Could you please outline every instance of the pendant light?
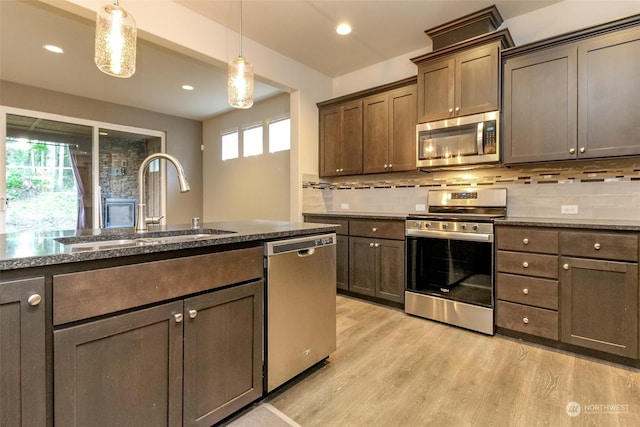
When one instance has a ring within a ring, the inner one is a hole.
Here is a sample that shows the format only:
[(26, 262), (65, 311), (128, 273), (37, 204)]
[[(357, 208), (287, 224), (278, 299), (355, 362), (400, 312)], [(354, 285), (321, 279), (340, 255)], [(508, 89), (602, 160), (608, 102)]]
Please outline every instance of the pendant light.
[(131, 14), (119, 6), (118, 0), (114, 0), (113, 5), (108, 4), (100, 8), (97, 13), (95, 40), (95, 51), (94, 60), (97, 66), (102, 72), (115, 77), (127, 78), (132, 76), (136, 69), (136, 46), (137, 30), (135, 21)]
[(234, 59), (229, 63), (228, 72), (228, 102), (231, 107), (242, 109), (248, 109), (253, 105), (254, 83), (254, 76), (253, 65), (242, 56), (242, 26), (243, 22), (242, 15), (242, 0), (240, 0), (240, 49), (239, 56)]

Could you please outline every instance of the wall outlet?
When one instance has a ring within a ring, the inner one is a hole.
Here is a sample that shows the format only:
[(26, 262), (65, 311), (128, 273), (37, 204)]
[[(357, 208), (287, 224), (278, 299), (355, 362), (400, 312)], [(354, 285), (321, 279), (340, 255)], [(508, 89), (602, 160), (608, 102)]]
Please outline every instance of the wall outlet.
[(415, 211), (418, 212), (422, 212), (426, 211), (426, 205), (424, 204), (416, 204), (415, 207)]
[(341, 203), (340, 208), (341, 206), (341, 209), (345, 210), (349, 209), (349, 204), (345, 203)]
[(578, 206), (576, 205), (561, 205), (561, 214), (578, 214)]

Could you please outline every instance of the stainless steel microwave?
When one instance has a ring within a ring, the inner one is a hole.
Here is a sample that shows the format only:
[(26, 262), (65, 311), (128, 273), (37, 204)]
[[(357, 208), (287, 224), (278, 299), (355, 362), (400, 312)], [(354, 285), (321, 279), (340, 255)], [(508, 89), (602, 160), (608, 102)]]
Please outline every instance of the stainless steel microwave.
[(499, 111), (485, 113), (448, 119), (435, 122), (418, 124), (416, 129), (417, 139), (417, 168), (423, 169), (458, 166), (470, 166), (491, 163), (497, 163), (499, 159)]

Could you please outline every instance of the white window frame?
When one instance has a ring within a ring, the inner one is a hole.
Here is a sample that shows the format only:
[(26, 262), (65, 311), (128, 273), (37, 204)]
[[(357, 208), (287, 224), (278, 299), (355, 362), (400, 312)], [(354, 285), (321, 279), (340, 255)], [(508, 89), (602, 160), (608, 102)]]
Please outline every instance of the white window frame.
[[(259, 122), (243, 126), (242, 131), (242, 143), (243, 151), (242, 155), (244, 158), (259, 156), (264, 154), (265, 135), (264, 128), (264, 122)], [(246, 133), (259, 128), (261, 131), (261, 138), (259, 146), (260, 148), (260, 153), (255, 153), (247, 154), (247, 141), (245, 141), (245, 137)]]

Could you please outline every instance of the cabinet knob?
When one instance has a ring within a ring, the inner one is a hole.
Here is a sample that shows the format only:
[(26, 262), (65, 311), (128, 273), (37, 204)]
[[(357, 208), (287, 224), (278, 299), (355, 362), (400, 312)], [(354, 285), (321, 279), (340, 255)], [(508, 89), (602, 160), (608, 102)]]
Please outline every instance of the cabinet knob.
[(394, 166), (391, 164), (389, 164), (388, 167), (391, 168)]
[(374, 246), (376, 248), (380, 247), (379, 246), (379, 243), (375, 243)]
[(601, 249), (601, 245), (599, 243), (595, 243), (594, 245), (594, 249), (596, 250), (600, 250)]
[(524, 288), (522, 292), (524, 293), (522, 294), (528, 295), (529, 293), (529, 292), (528, 288)]
[(529, 239), (528, 238), (524, 238), (523, 240), (523, 244), (526, 245), (530, 244), (529, 243)]
[(569, 148), (569, 153), (571, 154), (575, 154), (575, 148), (571, 148), (570, 150)]
[(336, 169), (336, 173), (339, 173), (340, 171), (340, 169)]
[(524, 324), (528, 324), (529, 323), (529, 319), (526, 317), (525, 316), (522, 320)]
[(175, 312), (174, 317), (176, 323), (181, 323), (183, 319), (183, 314), (181, 313), (176, 313)]
[(585, 153), (586, 150), (585, 147), (580, 147), (579, 151), (581, 152), (579, 153)]
[(570, 266), (569, 268), (569, 264), (564, 264), (563, 267), (564, 270), (569, 270)]
[(195, 319), (197, 315), (197, 310), (193, 309), (191, 309), (188, 311), (190, 319)]
[(34, 294), (30, 296), (29, 297), (27, 301), (30, 306), (35, 306), (39, 305), (42, 300), (42, 299), (41, 295), (37, 294)]
[(453, 113), (453, 108), (449, 108), (448, 112), (449, 110), (449, 113)]
[(341, 167), (340, 172), (344, 172), (344, 169), (342, 168)]
[(455, 110), (456, 114), (457, 113), (460, 111), (460, 107), (456, 107)]
[(372, 241), (369, 245), (370, 247), (374, 247), (374, 243)]
[(372, 230), (372, 232), (377, 232), (377, 228), (375, 227), (373, 227)]
[(529, 265), (528, 262), (524, 261), (522, 264), (523, 268), (528, 268)]
[(387, 163), (386, 165), (385, 163), (384, 168), (387, 169), (388, 167)]

